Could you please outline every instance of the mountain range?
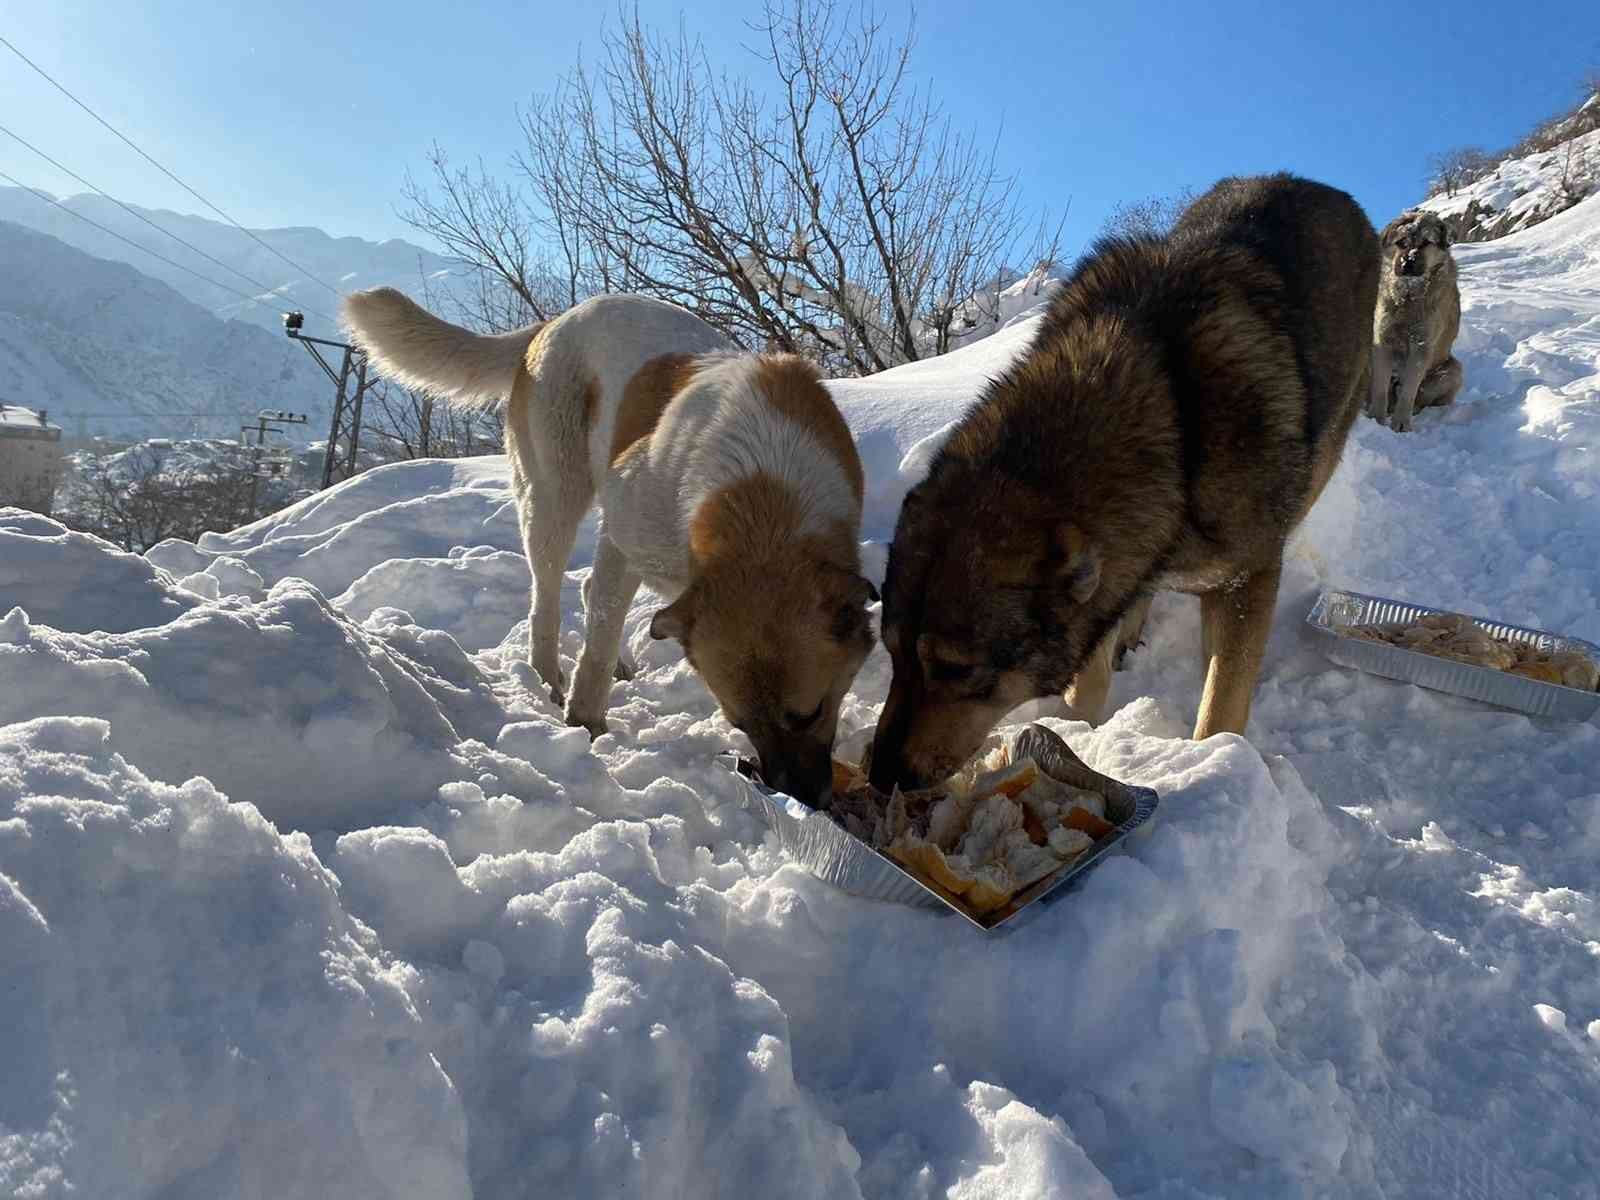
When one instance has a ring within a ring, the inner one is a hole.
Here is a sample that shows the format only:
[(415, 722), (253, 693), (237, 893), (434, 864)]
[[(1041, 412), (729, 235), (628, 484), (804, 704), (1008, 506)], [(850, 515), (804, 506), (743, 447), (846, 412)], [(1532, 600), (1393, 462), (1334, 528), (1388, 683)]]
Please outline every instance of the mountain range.
[(306, 270), (298, 271), (230, 224), (167, 211), (130, 208), (268, 288), (258, 289), (174, 243), (101, 196), (83, 195), (62, 201), (73, 211), (203, 274), (263, 298), (256, 304), (148, 255), (20, 188), (0, 188), (0, 402), (49, 410), (70, 436), (228, 436), (263, 407), (307, 413), (311, 420), (295, 431), (301, 439), (326, 436), (333, 387), (305, 350), (283, 336), (282, 312), (303, 308), (306, 334), (336, 338), (336, 295), (318, 280), (344, 291), (388, 283), (414, 294), (447, 281), (450, 263), (436, 254), (397, 239), (378, 243), (301, 228), (250, 231)]

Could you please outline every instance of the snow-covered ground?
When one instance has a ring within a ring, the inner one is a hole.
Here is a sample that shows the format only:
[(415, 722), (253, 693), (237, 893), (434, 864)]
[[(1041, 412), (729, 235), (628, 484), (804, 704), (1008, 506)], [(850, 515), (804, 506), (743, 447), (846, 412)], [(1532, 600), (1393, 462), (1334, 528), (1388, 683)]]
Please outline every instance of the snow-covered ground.
[[(711, 758), (735, 738), (672, 645), (648, 640), (644, 597), (628, 626), (641, 674), (615, 689), (608, 737), (566, 729), (522, 662), (526, 584), (503, 462), (491, 459), (384, 466), (242, 530), (132, 556), (13, 510), (0, 523), (0, 1194), (33, 1197), (1164, 1197), (1600, 1197), (1600, 730), (1530, 719), (1330, 666), (1300, 629), (1316, 589), (1336, 583), (1600, 637), (1600, 197), (1530, 231), (1459, 252), (1464, 295), (1462, 399), (1402, 437), (1362, 420), (1334, 482), (1295, 542), (1249, 739), (1184, 740), (1199, 696), (1196, 603), (1164, 597), (1103, 728), (1059, 725), (1091, 765), (1163, 793), (1154, 825), (1037, 922), (989, 941), (947, 917), (849, 898), (786, 862)], [(1032, 332), (1026, 319), (948, 357), (833, 386), (863, 446), (875, 568), (901, 496), (945, 426)], [(847, 737), (870, 729), (889, 674), (880, 650), (863, 670), (843, 716)], [(566, 651), (574, 654), (586, 537), (568, 581)]]

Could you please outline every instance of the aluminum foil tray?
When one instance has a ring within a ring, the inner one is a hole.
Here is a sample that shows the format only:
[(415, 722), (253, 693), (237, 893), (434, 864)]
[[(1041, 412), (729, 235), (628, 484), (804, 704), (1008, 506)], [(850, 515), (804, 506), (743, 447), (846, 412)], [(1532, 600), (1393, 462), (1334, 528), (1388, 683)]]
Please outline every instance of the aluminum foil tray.
[[(1084, 853), (1021, 892), (1004, 907), (985, 914), (972, 914), (957, 898), (935, 884), (921, 880), (893, 860), (847, 832), (824, 813), (764, 785), (748, 762), (729, 751), (720, 758), (744, 785), (745, 806), (762, 817), (775, 832), (785, 853), (809, 872), (847, 892), (861, 897), (954, 912), (985, 932), (1010, 932), (1050, 901), (1057, 899), (1153, 814), (1159, 801), (1155, 791), (1108, 781), (1105, 814), (1117, 827)], [(1056, 774), (1050, 768), (1049, 742), (1057, 736), (1047, 729), (1037, 726), (1022, 730), (1013, 743), (1014, 754), (1032, 756), (1046, 774)]]
[[(1323, 593), (1306, 619), (1310, 629), (1324, 639), (1324, 651), (1334, 663), (1536, 716), (1585, 721), (1600, 709), (1600, 693), (1538, 681), (1488, 667), (1450, 660), (1395, 646), (1348, 636), (1348, 628), (1369, 625), (1409, 624), (1425, 616), (1451, 612), (1402, 601), (1333, 589)], [(1494, 637), (1537, 646), (1542, 651), (1573, 651), (1583, 654), (1600, 666), (1600, 647), (1580, 639), (1471, 617), (1467, 618)]]

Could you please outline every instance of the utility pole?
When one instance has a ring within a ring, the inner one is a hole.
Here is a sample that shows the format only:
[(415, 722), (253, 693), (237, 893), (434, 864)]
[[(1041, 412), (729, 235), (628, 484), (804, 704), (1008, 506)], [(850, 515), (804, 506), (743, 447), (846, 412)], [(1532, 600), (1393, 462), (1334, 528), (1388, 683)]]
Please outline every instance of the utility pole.
[[(286, 335), (302, 343), (335, 385), (336, 393), (324, 464), (322, 489), (355, 475), (363, 399), (369, 385), (367, 373), (368, 362), (365, 353), (346, 343), (306, 336), (301, 333), (304, 318), (301, 312), (288, 312), (283, 317)], [(341, 365), (336, 372), (318, 349), (319, 345), (342, 351)], [(353, 394), (347, 395), (353, 371), (355, 377)]]
[[(308, 416), (279, 410), (260, 410), (255, 428), (256, 439), (251, 456), (250, 474), (249, 521), (255, 520), (257, 515), (258, 486), (263, 474), (263, 452), (269, 427), (275, 432), (288, 425), (302, 425), (308, 423)], [(288, 460), (275, 455), (266, 465), (279, 468), (271, 473), (277, 475)], [(241, 426), (241, 443), (248, 447), (251, 425)]]

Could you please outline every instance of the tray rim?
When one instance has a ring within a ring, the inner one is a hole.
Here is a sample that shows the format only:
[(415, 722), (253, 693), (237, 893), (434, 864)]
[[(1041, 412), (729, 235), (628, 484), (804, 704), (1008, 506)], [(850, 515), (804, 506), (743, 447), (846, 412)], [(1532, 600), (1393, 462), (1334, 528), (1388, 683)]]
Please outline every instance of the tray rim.
[[(1576, 636), (1427, 605), (1414, 601), (1334, 587), (1323, 588), (1303, 623), (1320, 636), (1346, 642), (1378, 647), (1404, 661), (1423, 663), (1448, 663), (1469, 673), (1469, 677), (1487, 680), (1500, 680), (1511, 674), (1495, 668), (1432, 655), (1387, 643), (1378, 643), (1350, 636), (1346, 631), (1351, 626), (1333, 624), (1328, 618), (1328, 610), (1336, 599), (1347, 598), (1370, 603), (1394, 605), (1412, 609), (1424, 615), (1446, 615), (1462, 617), (1492, 634), (1492, 627), (1534, 637), (1550, 637), (1577, 648), (1600, 666), (1600, 646)], [(1557, 695), (1588, 699), (1600, 709), (1600, 692), (1518, 676), (1510, 676), (1538, 690), (1552, 692)], [(1513, 711), (1526, 711), (1518, 706), (1468, 695), (1453, 689), (1436, 687), (1407, 679), (1402, 682)], [(1350, 664), (1341, 664), (1369, 675), (1378, 673)]]
[[(955, 914), (986, 934), (1009, 933), (1051, 901), (1065, 894), (1075, 882), (1132, 834), (1150, 820), (1159, 805), (1159, 794), (1153, 789), (1116, 780), (1133, 801), (1133, 812), (1089, 849), (1015, 895), (1005, 906), (986, 914), (975, 914), (938, 884), (921, 879), (890, 856), (862, 841), (821, 811), (785, 793), (767, 787), (758, 777), (739, 768), (750, 761), (731, 749), (719, 753), (716, 760), (746, 788), (758, 792), (793, 820), (799, 821), (814, 817), (828, 822), (862, 852), (887, 865), (939, 905), (926, 907), (931, 911)], [(800, 867), (815, 875), (809, 864), (790, 856)], [(800, 818), (791, 815), (796, 807), (804, 812)]]

